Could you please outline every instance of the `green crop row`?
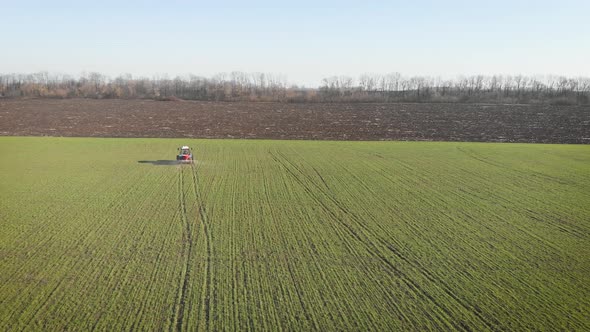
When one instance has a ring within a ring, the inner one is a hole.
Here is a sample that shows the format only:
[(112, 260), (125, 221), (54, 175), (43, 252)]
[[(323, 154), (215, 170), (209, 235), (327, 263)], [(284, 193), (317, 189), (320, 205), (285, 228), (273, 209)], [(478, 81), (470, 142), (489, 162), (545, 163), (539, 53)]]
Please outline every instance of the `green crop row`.
[[(590, 322), (590, 146), (510, 144), (407, 142), (347, 142), (210, 140), (47, 138), (1, 137), (0, 148), (0, 330), (475, 330), (589, 330)], [(197, 162), (193, 165), (176, 165), (173, 161), (177, 145), (193, 145)]]

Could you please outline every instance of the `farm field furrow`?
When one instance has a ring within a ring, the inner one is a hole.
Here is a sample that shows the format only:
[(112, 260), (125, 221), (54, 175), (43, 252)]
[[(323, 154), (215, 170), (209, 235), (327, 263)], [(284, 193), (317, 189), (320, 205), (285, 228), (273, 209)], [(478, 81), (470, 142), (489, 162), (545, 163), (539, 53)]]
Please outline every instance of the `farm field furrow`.
[(369, 140), (450, 141), (485, 142), (553, 143), (590, 144), (590, 105), (575, 106), (543, 105), (447, 103), (304, 103), (188, 101), (166, 102), (150, 100), (116, 99), (0, 99), (0, 136), (115, 137), (204, 138), (236, 138), (364, 141)]
[[(563, 145), (435, 142), (363, 142), (0, 137), (0, 330), (163, 330), (168, 331), (215, 330), (459, 330), (590, 330), (590, 145)], [(195, 165), (179, 165), (169, 161), (182, 143), (195, 147)]]

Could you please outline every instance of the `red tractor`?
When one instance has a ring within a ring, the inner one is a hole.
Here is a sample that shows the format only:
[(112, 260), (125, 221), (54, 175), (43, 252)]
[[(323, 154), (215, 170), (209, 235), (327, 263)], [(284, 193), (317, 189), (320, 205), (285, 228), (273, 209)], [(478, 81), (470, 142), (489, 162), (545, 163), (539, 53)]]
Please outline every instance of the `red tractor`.
[(183, 146), (179, 148), (178, 147), (179, 153), (176, 158), (176, 160), (182, 163), (192, 163), (194, 162), (193, 158), (193, 154), (191, 148), (187, 146)]

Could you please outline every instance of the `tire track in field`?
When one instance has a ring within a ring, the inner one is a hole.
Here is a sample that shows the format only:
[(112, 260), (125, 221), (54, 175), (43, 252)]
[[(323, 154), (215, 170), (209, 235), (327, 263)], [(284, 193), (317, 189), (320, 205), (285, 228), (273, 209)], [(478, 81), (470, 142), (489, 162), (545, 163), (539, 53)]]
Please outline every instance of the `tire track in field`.
[[(321, 191), (313, 181), (282, 154), (277, 152), (280, 157), (269, 151), (269, 153), (274, 160), (285, 169), (295, 182), (299, 184), (307, 195), (311, 198), (342, 227), (339, 229), (335, 228), (335, 232), (343, 234), (340, 236), (350, 236), (363, 246), (368, 253), (383, 263), (393, 271), (395, 276), (401, 277), (400, 279), (414, 294), (425, 297), (431, 301), (435, 307), (444, 312), (447, 316), (452, 317), (451, 313), (447, 308), (442, 305), (407, 275), (392, 263), (388, 261), (386, 257), (382, 255), (372, 240), (368, 238), (366, 234), (357, 232), (352, 226), (345, 222), (322, 200), (318, 196), (318, 192), (309, 187), (293, 170), (293, 168), (305, 178), (310, 181), (312, 185)], [(390, 296), (386, 289), (382, 289), (387, 296), (387, 300), (397, 314), (401, 319), (405, 319), (411, 322), (397, 303), (397, 299)], [(451, 325), (440, 316), (433, 316), (428, 312), (423, 313), (433, 320), (448, 328), (452, 326), (458, 328), (456, 325)], [(351, 253), (356, 252), (352, 244), (342, 238), (342, 241)], [(366, 267), (366, 272), (369, 273), (369, 267), (364, 264), (362, 259), (358, 262)], [(347, 215), (351, 214), (346, 210), (342, 210)]]
[[(470, 312), (482, 322), (484, 323), (489, 330), (495, 330), (499, 329), (500, 322), (494, 318), (489, 318), (484, 316), (482, 311), (475, 305), (466, 300), (461, 298), (454, 293), (451, 286), (445, 281), (439, 277), (433, 274), (417, 262), (412, 261), (411, 259), (404, 255), (385, 239), (379, 236), (379, 234), (371, 231), (365, 226), (357, 220), (356, 216), (352, 219), (354, 219), (361, 228), (368, 232), (378, 240), (382, 246), (394, 255), (419, 272), (425, 279), (434, 284), (440, 286), (439, 288), (447, 295), (469, 312)], [(429, 201), (424, 199), (418, 195), (414, 196), (425, 205), (431, 206), (435, 210), (437, 205)], [(390, 182), (395, 183), (394, 179), (389, 175), (381, 171), (381, 175)], [(400, 165), (410, 171), (411, 169), (407, 164), (399, 160)], [(334, 203), (341, 208), (344, 208), (338, 205), (340, 204), (334, 199)], [(450, 216), (443, 212), (444, 217), (451, 218)], [(378, 227), (385, 231), (379, 224)], [(407, 191), (411, 193), (413, 191)]]
[[(469, 157), (479, 162), (504, 170), (510, 174), (521, 180), (534, 183), (539, 183), (537, 180), (554, 182), (562, 186), (567, 186), (571, 188), (582, 189), (582, 192), (586, 192), (585, 188), (585, 183), (577, 181), (565, 179), (549, 175), (542, 172), (531, 169), (523, 170), (512, 167), (490, 159), (475, 151), (457, 146), (457, 150)], [(548, 216), (544, 213), (532, 210), (523, 205), (520, 213), (538, 222), (545, 223), (549, 222), (557, 228), (578, 238), (583, 239), (587, 237), (589, 233), (587, 228), (582, 225), (575, 223), (568, 223), (564, 224), (564, 221), (557, 216)], [(549, 246), (553, 249), (563, 250), (554, 243), (545, 238), (541, 237), (521, 228), (520, 230)], [(534, 200), (539, 206), (544, 206), (549, 203), (545, 200), (537, 198), (531, 195), (526, 195), (527, 199)], [(500, 197), (491, 192), (490, 195), (494, 194), (497, 198), (505, 201), (510, 204), (515, 200), (509, 200), (504, 197)], [(522, 195), (518, 192), (511, 188), (505, 188), (518, 195)], [(566, 214), (569, 212), (559, 209), (561, 213)]]
[[(312, 315), (309, 307), (303, 299), (302, 291), (295, 274), (293, 270), (292, 264), (287, 258), (286, 263), (286, 267), (292, 282), (294, 286), (298, 301), (300, 305), (306, 320), (313, 326), (315, 330), (321, 330), (316, 320)], [(272, 207), (272, 201), (269, 194), (270, 188), (267, 176), (265, 175), (262, 182), (265, 202), (270, 208), (269, 211), (270, 215), (273, 220), (278, 220), (275, 210)], [(328, 283), (323, 272), (320, 268), (320, 276), (324, 283)], [(284, 238), (283, 233), (279, 231), (277, 233), (283, 242), (287, 242)], [(314, 263), (317, 267), (317, 263), (314, 258)], [(332, 321), (334, 321), (334, 317), (330, 317)], [(324, 300), (324, 306), (325, 304), (325, 299), (321, 299)]]
[[(417, 262), (411, 260), (400, 252), (388, 241), (380, 236), (379, 233), (372, 231), (367, 227), (354, 215), (353, 215), (352, 219), (365, 231), (375, 237), (382, 247), (386, 249), (391, 253), (416, 270), (428, 281), (435, 285), (439, 285), (439, 287), (443, 292), (466, 310), (470, 312), (482, 322), (484, 323), (489, 330), (497, 330), (500, 322), (493, 318), (488, 319), (477, 306), (472, 304), (468, 301), (461, 298), (454, 293), (451, 286), (446, 282), (444, 280), (433, 274)], [(326, 194), (330, 200), (341, 209), (346, 209), (340, 202), (331, 196)], [(416, 196), (423, 204), (428, 205), (435, 209), (436, 205), (429, 201), (424, 199), (420, 196)], [(383, 173), (381, 175), (391, 182), (395, 182), (390, 176)], [(400, 161), (404, 167), (409, 167), (408, 165)], [(376, 225), (385, 232), (385, 230), (378, 224)], [(443, 213), (447, 218), (451, 217)], [(448, 312), (446, 308), (444, 312)]]
[(186, 205), (186, 199), (184, 189), (184, 172), (182, 168), (178, 173), (179, 175), (178, 185), (179, 193), (179, 207), (181, 214), (182, 222), (185, 226), (183, 240), (183, 254), (185, 255), (185, 259), (183, 271), (182, 283), (179, 288), (178, 303), (176, 307), (175, 318), (175, 326), (177, 331), (181, 331), (183, 322), (188, 290), (191, 274), (191, 261), (194, 249), (194, 241), (192, 231), (192, 223), (188, 220)]
[(523, 178), (527, 179), (532, 176), (542, 178), (543, 180), (550, 181), (563, 185), (568, 185), (573, 186), (580, 187), (584, 189), (580, 184), (575, 181), (565, 179), (554, 176), (549, 175), (532, 169), (523, 170), (516, 168), (510, 166), (496, 160), (491, 159), (472, 149), (463, 147), (457, 146), (457, 150), (461, 152), (469, 157), (478, 161), (485, 164), (505, 170), (514, 173), (518, 173)]
[[(454, 286), (450, 283), (442, 276), (421, 265), (418, 261), (411, 259), (411, 256), (399, 256), (410, 260), (407, 264), (412, 264), (429, 280), (431, 279), (441, 286), (444, 291), (456, 301), (462, 304), (459, 300), (465, 303), (465, 309), (471, 308), (473, 312), (483, 316), (493, 325), (495, 329), (505, 329), (506, 327), (495, 316), (489, 314), (491, 310), (482, 310), (479, 303), (460, 296), (453, 291), (457, 284)], [(416, 201), (420, 201), (422, 205), (428, 206), (434, 210), (448, 203), (445, 199), (443, 194), (438, 192), (429, 199), (425, 200), (422, 191), (408, 190), (408, 193), (412, 193)], [(408, 177), (405, 177), (406, 181), (410, 187), (420, 187), (420, 181), (428, 182), (428, 174), (417, 173), (408, 164), (401, 160), (396, 160), (396, 162), (412, 175), (413, 182), (407, 181)], [(392, 183), (400, 182), (400, 178), (394, 176), (385, 172), (380, 167), (373, 170)], [(461, 200), (472, 202), (474, 206), (480, 204), (472, 201), (471, 193), (461, 189), (460, 192), (468, 196), (460, 196), (457, 192), (452, 192), (451, 195), (456, 195)], [(523, 290), (527, 289), (531, 292), (537, 292), (537, 288), (526, 280), (519, 281)], [(557, 249), (551, 246), (547, 246), (542, 241), (537, 243), (544, 247), (544, 253), (550, 252), (556, 255), (562, 255)], [(491, 216), (504, 223), (509, 223), (504, 217), (496, 214), (494, 210), (486, 209), (484, 211)], [(489, 191), (489, 197), (495, 197), (499, 202), (505, 199), (486, 186), (482, 186)], [(460, 216), (466, 220), (472, 220), (476, 221), (472, 215), (464, 211), (460, 211)], [(453, 177), (445, 184), (453, 188), (454, 181), (460, 182), (459, 177)], [(531, 235), (515, 223), (510, 225), (526, 235)], [(511, 252), (504, 249), (495, 248), (495, 250), (500, 250), (508, 256), (517, 259)], [(438, 211), (443, 216), (450, 220), (454, 218), (442, 209)], [(488, 266), (497, 266), (496, 262), (484, 259), (480, 262), (484, 262)], [(497, 230), (483, 223), (480, 226), (493, 233)], [(506, 311), (500, 304), (495, 308)], [(526, 248), (519, 246), (520, 251), (526, 252)], [(496, 294), (492, 292), (492, 297), (499, 298)], [(490, 292), (491, 288), (485, 288), (485, 292)], [(508, 211), (510, 207), (502, 205)], [(524, 265), (529, 261), (523, 260)], [(390, 249), (394, 253), (393, 245)], [(517, 276), (509, 272), (511, 276)], [(470, 227), (469, 223), (465, 224)], [(477, 233), (477, 229), (473, 232)]]
[[(490, 330), (498, 329), (502, 329), (501, 322), (494, 317), (487, 316), (476, 303), (472, 302), (457, 295), (453, 291), (453, 287), (441, 277), (433, 273), (418, 262), (413, 260), (409, 257), (402, 254), (391, 244), (384, 238), (379, 238), (383, 245), (393, 254), (397, 256), (406, 263), (419, 271), (427, 280), (440, 286), (439, 288), (459, 304), (483, 321)], [(412, 193), (416, 199), (426, 206), (430, 206), (433, 210), (445, 202), (437, 195), (437, 202), (430, 200), (425, 200), (420, 194), (414, 194), (414, 190), (408, 190), (408, 193)], [(428, 180), (423, 175), (419, 175), (406, 163), (400, 160), (395, 160), (398, 164), (410, 173), (421, 180)], [(394, 177), (378, 168), (374, 171), (393, 184), (400, 180)], [(447, 218), (451, 219), (453, 217), (442, 211), (440, 213)], [(492, 231), (494, 230), (484, 225), (483, 226)], [(374, 236), (378, 236), (380, 233), (373, 233)], [(418, 182), (413, 183), (414, 187)], [(530, 287), (527, 283), (526, 285)]]
[(212, 276), (211, 269), (212, 247), (212, 241), (210, 229), (210, 225), (203, 202), (197, 174), (197, 169), (194, 163), (191, 166), (192, 185), (196, 198), (198, 212), (205, 238), (206, 248), (206, 263), (205, 267), (206, 273), (203, 290), (204, 293), (202, 297), (204, 314), (205, 314), (205, 329), (206, 331), (210, 330), (211, 316), (211, 308)]
[[(383, 247), (410, 266), (419, 271), (422, 276), (432, 283), (442, 285), (440, 288), (445, 294), (454, 300), (461, 306), (476, 317), (490, 330), (496, 330), (498, 322), (490, 322), (482, 313), (469, 303), (464, 301), (454, 294), (450, 288), (443, 280), (435, 277), (421, 266), (414, 264), (407, 258), (394, 248), (384, 239), (367, 227), (339, 201), (334, 197), (323, 190), (320, 185), (316, 184), (315, 180), (293, 163), (282, 153), (278, 152), (279, 157), (271, 153), (271, 157), (281, 164), (315, 201), (333, 216), (345, 228), (347, 232), (365, 246), (368, 252), (376, 257), (393, 271), (396, 275), (401, 276), (404, 283), (417, 294), (424, 296), (439, 309), (446, 314), (447, 318), (453, 318), (454, 316), (451, 310), (442, 304), (431, 294), (424, 289), (408, 275), (391, 262), (381, 252), (377, 246), (368, 236), (370, 235)], [(365, 232), (358, 232), (349, 225), (341, 221), (339, 217), (317, 196), (317, 192), (323, 195), (345, 214), (351, 216), (351, 220)], [(455, 328), (459, 330), (469, 329), (469, 327), (461, 325), (454, 321), (441, 320), (440, 322), (450, 324)], [(313, 190), (308, 187), (306, 183), (299, 178), (292, 169), (294, 169), (304, 178), (318, 190)]]
[[(507, 210), (514, 210), (524, 216), (537, 222), (550, 223), (556, 227), (579, 238), (583, 238), (587, 234), (584, 229), (575, 224), (568, 224), (566, 228), (561, 222), (556, 222), (541, 213), (533, 211), (530, 207), (522, 205), (517, 209), (509, 205), (515, 201), (520, 202), (521, 200), (510, 199), (504, 196), (498, 195), (495, 191), (487, 189), (490, 185), (482, 186), (486, 191), (488, 196), (488, 201), (492, 197)], [(533, 181), (531, 177), (542, 173), (531, 170), (531, 173), (512, 168), (495, 161), (491, 161), (484, 157), (480, 156), (476, 152), (459, 147), (456, 147), (459, 151), (479, 162), (502, 169), (512, 174), (517, 178), (524, 181)], [(524, 234), (533, 238), (538, 241), (543, 245), (556, 252), (563, 251), (558, 244), (543, 236), (539, 235), (532, 230), (525, 226), (513, 222), (512, 226)], [(426, 182), (429, 180), (422, 175), (418, 175), (410, 165), (400, 160), (395, 161), (409, 172), (413, 173), (415, 177), (420, 177), (420, 180)], [(526, 195), (527, 199), (534, 201), (541, 206), (545, 205), (548, 203), (531, 195)], [(512, 188), (505, 187), (502, 189), (511, 191), (514, 198), (523, 195), (519, 192)], [(425, 201), (425, 203), (434, 206), (429, 202)], [(559, 183), (562, 185), (569, 185), (566, 183)], [(486, 181), (486, 179), (481, 179), (481, 181)], [(394, 180), (388, 179), (392, 182)]]

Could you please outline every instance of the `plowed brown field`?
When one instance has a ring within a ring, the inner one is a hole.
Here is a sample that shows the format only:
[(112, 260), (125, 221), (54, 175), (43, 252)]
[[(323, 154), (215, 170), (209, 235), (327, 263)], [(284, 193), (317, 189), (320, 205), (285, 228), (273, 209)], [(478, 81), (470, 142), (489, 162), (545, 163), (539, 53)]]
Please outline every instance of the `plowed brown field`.
[(292, 139), (343, 140), (398, 140), (508, 142), (567, 143), (590, 143), (590, 106), (510, 105), (438, 104), (298, 104), (262, 103), (195, 102), (191, 101), (165, 102), (146, 100), (83, 100), (79, 99), (51, 100), (0, 100), (0, 136), (76, 136), (99, 137), (163, 137)]

